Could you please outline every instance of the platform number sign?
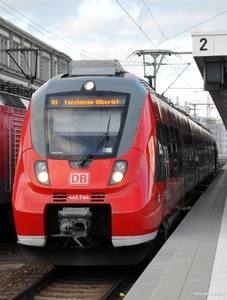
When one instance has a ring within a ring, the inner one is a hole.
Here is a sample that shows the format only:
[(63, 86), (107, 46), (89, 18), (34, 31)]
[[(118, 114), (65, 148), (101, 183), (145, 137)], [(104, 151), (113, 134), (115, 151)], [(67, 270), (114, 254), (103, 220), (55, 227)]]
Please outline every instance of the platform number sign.
[(195, 35), (197, 36), (193, 36), (193, 56), (210, 56), (213, 51), (213, 37), (209, 36)]
[(227, 32), (204, 32), (195, 33), (197, 32), (193, 33), (192, 32), (193, 42), (193, 56), (196, 57), (217, 56), (226, 56), (227, 54)]

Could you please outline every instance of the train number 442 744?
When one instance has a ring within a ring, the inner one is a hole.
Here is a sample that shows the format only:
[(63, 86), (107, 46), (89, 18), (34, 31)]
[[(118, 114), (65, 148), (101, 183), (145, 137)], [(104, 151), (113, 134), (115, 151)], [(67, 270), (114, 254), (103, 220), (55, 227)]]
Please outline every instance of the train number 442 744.
[(88, 194), (73, 194), (72, 196), (72, 193), (69, 197), (69, 200), (89, 200), (89, 198), (90, 198)]

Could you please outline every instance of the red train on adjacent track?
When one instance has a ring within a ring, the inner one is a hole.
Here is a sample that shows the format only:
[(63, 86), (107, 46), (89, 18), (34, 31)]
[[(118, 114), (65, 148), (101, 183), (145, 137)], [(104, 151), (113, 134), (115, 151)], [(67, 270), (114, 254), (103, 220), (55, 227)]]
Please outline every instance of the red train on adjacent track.
[(26, 110), (33, 90), (25, 87), (23, 85), (1, 79), (0, 82), (0, 220), (1, 224), (5, 224), (8, 222), (12, 222), (11, 205), (11, 198), (13, 181), (20, 138), (21, 131)]
[(13, 202), (14, 216), (18, 240), (33, 261), (72, 265), (116, 263), (120, 262), (131, 263), (132, 258), (142, 255), (143, 250), (155, 239), (162, 225), (167, 223), (184, 205), (185, 196), (198, 185), (216, 172), (217, 156), (216, 142), (212, 134), (155, 94), (148, 84), (136, 76), (113, 67), (106, 68), (74, 69), (72, 73), (54, 77), (33, 94), (22, 132), (22, 136), (13, 193)]

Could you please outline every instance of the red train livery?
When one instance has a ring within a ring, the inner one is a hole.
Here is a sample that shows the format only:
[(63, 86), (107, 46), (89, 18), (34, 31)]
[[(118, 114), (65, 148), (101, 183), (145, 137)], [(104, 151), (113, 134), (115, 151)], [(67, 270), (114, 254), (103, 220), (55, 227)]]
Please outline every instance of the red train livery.
[(198, 184), (216, 172), (217, 151), (216, 143), (212, 134), (157, 96), (146, 82), (131, 74), (115, 68), (87, 68), (73, 70), (71, 75), (66, 74), (53, 78), (33, 94), (23, 128), (13, 193), (13, 208), (18, 241), (34, 261), (58, 264), (90, 264), (92, 260), (98, 264), (109, 262), (116, 263), (120, 258), (127, 262), (134, 255), (140, 253), (156, 236), (162, 224), (170, 219), (184, 204), (185, 195), (194, 189)]
[[(21, 131), (24, 118), (29, 102), (31, 94), (31, 89), (26, 88), (19, 84), (10, 81), (0, 80), (0, 222), (5, 224), (8, 221), (12, 221), (12, 216), (9, 212), (11, 208), (11, 198), (13, 181), (20, 138)], [(9, 219), (7, 216), (11, 216)]]

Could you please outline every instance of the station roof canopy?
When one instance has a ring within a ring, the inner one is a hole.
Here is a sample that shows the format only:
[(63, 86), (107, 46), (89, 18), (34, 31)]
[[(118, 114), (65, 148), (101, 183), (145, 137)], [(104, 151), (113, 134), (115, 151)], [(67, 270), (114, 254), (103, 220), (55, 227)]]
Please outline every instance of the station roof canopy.
[(209, 91), (226, 128), (227, 130), (227, 31), (222, 32), (192, 32), (193, 44), (193, 56), (200, 72), (204, 80), (204, 90)]

